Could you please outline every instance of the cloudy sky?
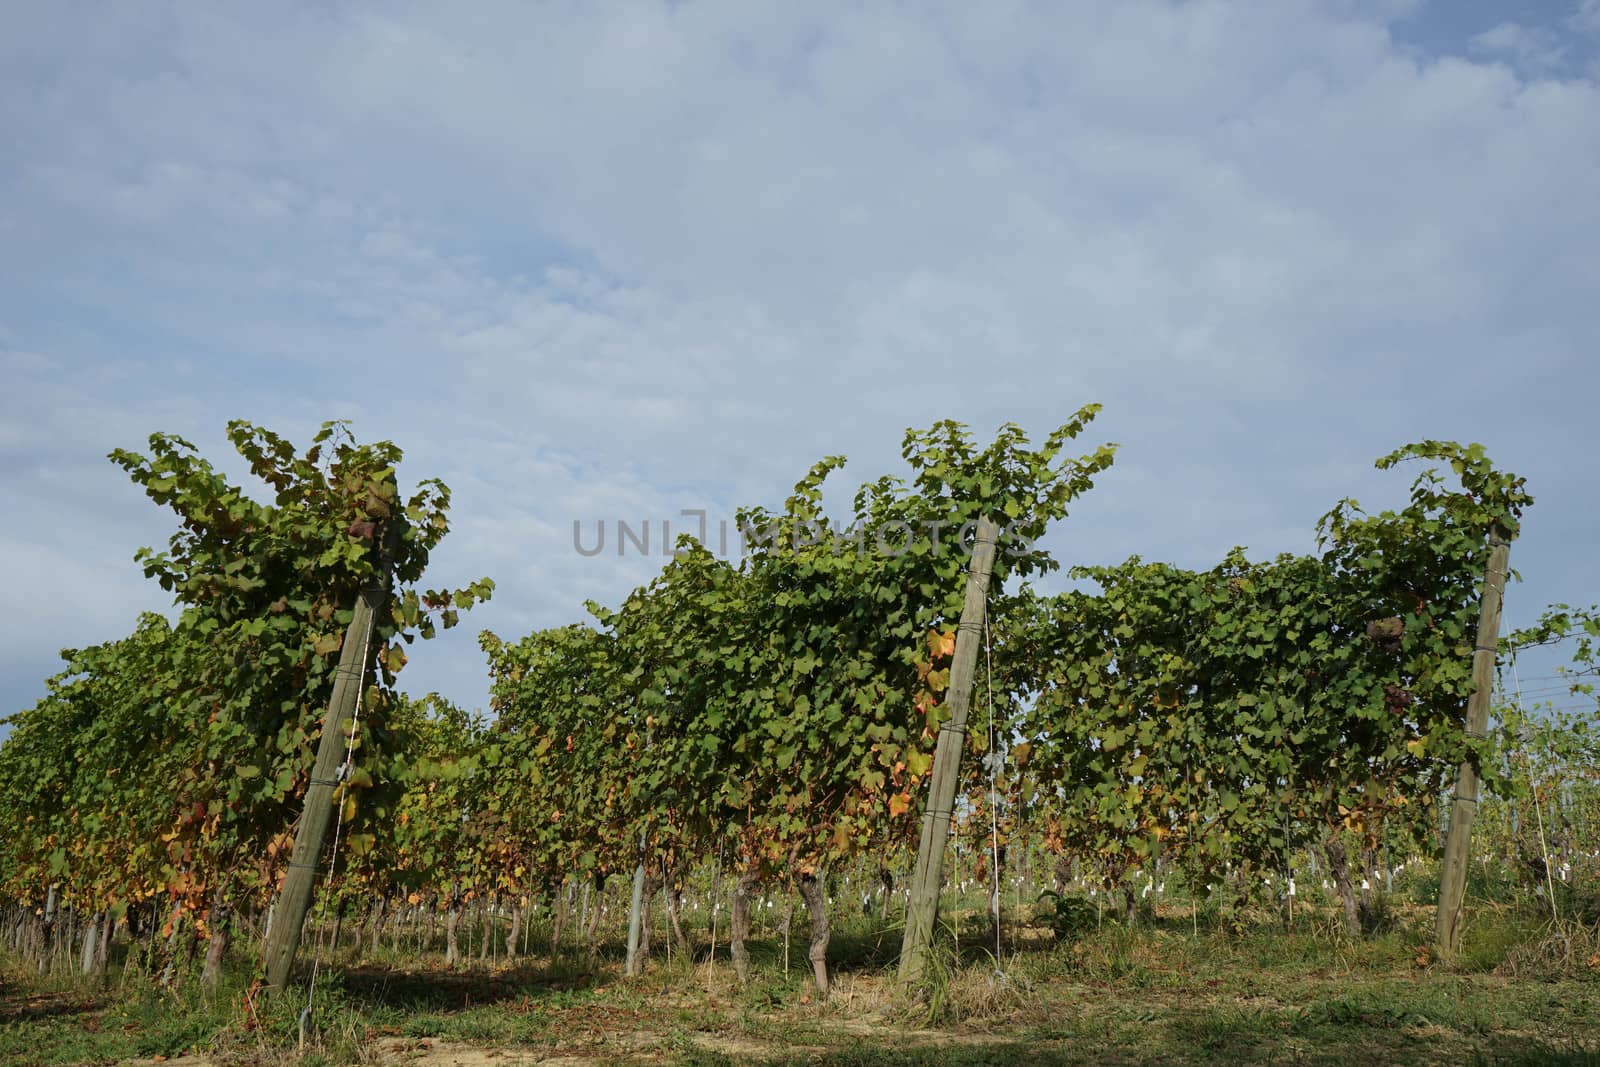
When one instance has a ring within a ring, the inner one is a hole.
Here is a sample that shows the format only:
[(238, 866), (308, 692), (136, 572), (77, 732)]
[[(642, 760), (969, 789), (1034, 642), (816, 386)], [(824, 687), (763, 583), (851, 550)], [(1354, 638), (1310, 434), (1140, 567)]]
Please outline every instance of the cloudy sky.
[(455, 491), (455, 530), (436, 557), (438, 582), (493, 576), (499, 591), (466, 625), (415, 652), (404, 681), (478, 707), (487, 693), (477, 629), (513, 636), (581, 617), (584, 598), (614, 603), (661, 561), (574, 553), (571, 524), (779, 503), (812, 460), (848, 454), (845, 489), (896, 466), (903, 429), (955, 417), (985, 434), (1011, 420), (1041, 437), (1087, 401), (1106, 405), (1093, 439), (1121, 442), (1118, 464), (1050, 540), (1063, 562), (1113, 562), (1133, 553), (1203, 567), (1237, 543), (1261, 554), (1312, 548), (1314, 520), (1342, 495), (1375, 506), (1399, 501), (1408, 477), (1371, 471), (1374, 456), (1425, 436), (1481, 441), (1539, 497), (1513, 559), (1526, 581), (1509, 593), (1510, 622), (1528, 622), (1548, 600), (1600, 600), (1600, 510), (1592, 431), (1600, 384), (1600, 0), (1259, 0), (1255, 2), (865, 2), (117, 4), (0, 0), (0, 542), (10, 608), (0, 619), (0, 711), (36, 700), (60, 650), (126, 634), (138, 611), (168, 606), (130, 558), (173, 527), (103, 456), (162, 429), (223, 456), (225, 421), (242, 416), (303, 440), (331, 416), (407, 449), (403, 480), (440, 475)]

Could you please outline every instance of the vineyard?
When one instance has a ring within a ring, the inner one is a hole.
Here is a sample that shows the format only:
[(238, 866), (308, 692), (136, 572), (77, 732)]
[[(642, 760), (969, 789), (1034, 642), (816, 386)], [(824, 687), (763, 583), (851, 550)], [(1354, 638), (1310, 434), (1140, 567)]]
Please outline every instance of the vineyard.
[[(1501, 603), (1533, 497), (1477, 445), (1409, 443), (1376, 461), (1411, 487), (1403, 507), (1369, 513), (1347, 498), (1305, 521), (1317, 551), (1260, 560), (1237, 548), (1203, 571), (1141, 559), (1063, 569), (1042, 542), (1114, 468), (1115, 445), (1083, 446), (1099, 408), (1085, 407), (1036, 444), (1012, 425), (986, 443), (953, 421), (904, 434), (906, 475), (865, 481), (845, 514), (828, 514), (823, 489), (846, 462), (828, 455), (806, 471), (780, 509), (740, 509), (733, 554), (684, 534), (656, 577), (615, 606), (587, 603), (587, 621), (524, 635), (480, 634), (492, 698), (481, 712), (401, 687), (407, 659), (493, 594), (492, 580), (429, 589), (429, 558), (449, 534), (450, 490), (433, 478), (402, 488), (402, 450), (327, 423), (306, 448), (242, 421), (228, 435), (256, 483), (237, 486), (180, 437), (109, 456), (177, 524), (168, 544), (135, 559), (175, 599), (173, 616), (143, 615), (123, 639), (67, 652), (42, 701), (7, 718), (0, 763), (0, 1062), (390, 1062), (1110, 1062), (1593, 1061), (1600, 1053), (1600, 611), (1555, 604), (1522, 630), (1501, 627)], [(1562, 664), (1552, 683), (1525, 696), (1517, 658), (1535, 649)]]

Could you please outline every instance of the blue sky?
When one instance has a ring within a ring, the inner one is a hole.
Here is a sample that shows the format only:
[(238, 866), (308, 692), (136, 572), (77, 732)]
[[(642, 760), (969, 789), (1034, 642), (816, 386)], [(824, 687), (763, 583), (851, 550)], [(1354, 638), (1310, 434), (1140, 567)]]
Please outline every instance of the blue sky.
[(255, 6), (0, 3), (0, 546), (12, 607), (0, 623), (0, 706), (12, 711), (36, 700), (61, 648), (123, 636), (139, 611), (168, 606), (131, 560), (172, 527), (103, 456), (159, 430), (181, 433), (221, 457), (225, 421), (241, 416), (302, 439), (331, 416), (407, 449), (406, 479), (440, 475), (455, 489), (455, 530), (436, 558), (438, 583), (494, 576), (499, 592), (461, 628), (416, 652), (403, 680), (477, 707), (487, 691), (476, 630), (511, 636), (581, 617), (586, 597), (614, 604), (660, 561), (574, 553), (571, 524), (778, 503), (813, 459), (850, 455), (842, 490), (896, 466), (903, 428), (956, 417), (984, 433), (1013, 420), (1041, 436), (1085, 402), (1105, 403), (1095, 438), (1123, 444), (1117, 465), (1050, 540), (1062, 562), (1113, 562), (1133, 553), (1203, 567), (1237, 543), (1260, 553), (1310, 550), (1314, 520), (1341, 496), (1395, 504), (1408, 479), (1371, 471), (1372, 458), (1414, 438), (1482, 440), (1501, 464), (1527, 475), (1539, 502), (1515, 551), (1509, 621), (1522, 624), (1550, 600), (1599, 600), (1597, 477), (1586, 433), (1600, 388), (1595, 342), (1600, 333), (1600, 4), (1287, 0), (1271, 3), (721, 3)]

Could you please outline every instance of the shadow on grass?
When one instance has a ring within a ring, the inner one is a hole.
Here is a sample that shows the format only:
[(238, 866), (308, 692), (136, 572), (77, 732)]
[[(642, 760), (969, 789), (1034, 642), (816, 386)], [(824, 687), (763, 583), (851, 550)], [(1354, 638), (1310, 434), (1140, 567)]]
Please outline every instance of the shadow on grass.
[(1477, 1051), (1471, 1062), (1474, 1067), (1600, 1067), (1600, 1051), (1586, 1050), (1574, 1043), (1564, 1045), (1552, 1044), (1537, 1040), (1505, 1041), (1488, 1051)]
[(55, 992), (27, 995), (0, 987), (0, 1025), (91, 1013), (102, 1006), (96, 998)]
[(491, 972), (476, 970), (448, 971), (363, 965), (341, 969), (339, 975), (346, 996), (372, 1006), (402, 1011), (449, 1012), (522, 1001), (604, 987), (617, 980), (613, 972), (583, 956), (559, 956), (553, 960), (527, 960), (508, 969)]
[(798, 1066), (819, 1067), (991, 1067), (997, 1063), (1013, 1067), (1058, 1067), (1063, 1064), (1084, 1062), (1083, 1056), (1061, 1048), (1003, 1040), (991, 1042), (909, 1048), (892, 1048), (880, 1043), (854, 1043), (822, 1053), (811, 1052), (787, 1054), (756, 1060), (747, 1060), (708, 1050), (691, 1053), (678, 1062), (695, 1067), (723, 1067), (752, 1062), (768, 1067)]

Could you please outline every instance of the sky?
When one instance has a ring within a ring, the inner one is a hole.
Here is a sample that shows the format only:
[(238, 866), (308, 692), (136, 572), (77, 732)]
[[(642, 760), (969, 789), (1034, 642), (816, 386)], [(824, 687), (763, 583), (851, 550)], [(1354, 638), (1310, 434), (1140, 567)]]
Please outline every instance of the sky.
[(414, 647), (402, 685), (482, 708), (488, 689), (478, 630), (510, 637), (584, 618), (587, 598), (613, 605), (661, 566), (660, 556), (576, 553), (572, 524), (730, 516), (741, 504), (776, 506), (821, 455), (851, 458), (829, 500), (899, 466), (903, 431), (953, 417), (983, 436), (1013, 421), (1040, 439), (1087, 402), (1105, 405), (1084, 443), (1119, 442), (1118, 460), (1047, 541), (1063, 565), (1117, 562), (1132, 554), (1205, 568), (1237, 544), (1259, 555), (1313, 550), (1316, 519), (1346, 495), (1373, 509), (1402, 502), (1409, 474), (1374, 472), (1372, 459), (1413, 439), (1480, 441), (1538, 497), (1513, 552), (1507, 623), (1527, 624), (1548, 601), (1600, 601), (1600, 482), (1589, 437), (1600, 388), (1600, 1), (1276, 0), (1269, 2), (773, 2), (146, 4), (0, 1), (0, 558), (11, 607), (0, 619), (0, 714), (37, 701), (61, 650), (125, 636), (141, 610), (171, 610), (132, 559), (175, 527), (104, 455), (160, 431), (182, 434), (231, 472), (224, 425), (243, 417), (303, 442), (330, 417), (405, 448), (402, 483), (439, 476), (453, 489), (453, 531), (435, 555), (429, 586), (493, 577), (496, 595), (435, 642)]

